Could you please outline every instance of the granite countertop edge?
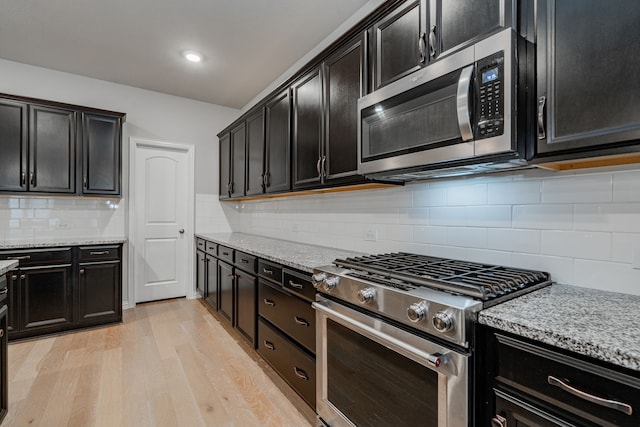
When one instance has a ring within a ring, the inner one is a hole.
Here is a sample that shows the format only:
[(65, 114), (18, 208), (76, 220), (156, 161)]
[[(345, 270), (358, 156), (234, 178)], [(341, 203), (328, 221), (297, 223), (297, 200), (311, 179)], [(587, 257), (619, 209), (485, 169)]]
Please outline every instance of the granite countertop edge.
[(30, 240), (18, 241), (0, 242), (0, 249), (20, 249), (43, 248), (65, 246), (93, 245), (114, 244), (122, 244), (127, 242), (127, 238), (123, 237), (114, 237), (112, 238), (85, 238), (87, 239), (79, 238), (60, 239), (42, 240)]
[(17, 260), (4, 260), (0, 261), (0, 275), (3, 275), (9, 271), (10, 271), (14, 269), (19, 266), (19, 261)]

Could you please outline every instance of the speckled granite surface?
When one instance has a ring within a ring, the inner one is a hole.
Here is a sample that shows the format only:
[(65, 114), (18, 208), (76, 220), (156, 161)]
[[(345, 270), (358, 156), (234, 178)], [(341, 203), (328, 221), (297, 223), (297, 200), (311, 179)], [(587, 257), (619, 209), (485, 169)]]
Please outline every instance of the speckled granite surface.
[(525, 337), (634, 370), (640, 371), (640, 296), (608, 292), (573, 286), (554, 284), (554, 285), (485, 310), (479, 313), (480, 323)]
[(0, 249), (20, 249), (41, 248), (63, 246), (94, 245), (126, 243), (127, 239), (123, 237), (124, 238), (80, 238), (58, 239), (25, 240), (21, 241), (0, 242)]
[(304, 244), (288, 241), (241, 233), (206, 233), (204, 234), (196, 234), (196, 237), (200, 237), (244, 252), (253, 255), (304, 271), (312, 272), (312, 268), (330, 264), (337, 258), (363, 255), (361, 253), (308, 244)]
[(12, 261), (2, 260), (4, 261), (0, 261), (0, 275), (4, 274), (8, 271), (17, 267), (19, 263), (17, 260), (10, 260)]

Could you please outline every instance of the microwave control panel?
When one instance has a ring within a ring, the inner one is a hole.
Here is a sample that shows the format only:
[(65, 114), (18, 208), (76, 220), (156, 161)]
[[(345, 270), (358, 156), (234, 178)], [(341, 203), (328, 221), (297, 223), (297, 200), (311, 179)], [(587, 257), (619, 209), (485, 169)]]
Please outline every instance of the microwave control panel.
[(504, 134), (504, 53), (500, 52), (477, 61), (477, 86), (479, 91), (478, 95), (477, 112), (477, 120), (476, 139), (490, 138)]

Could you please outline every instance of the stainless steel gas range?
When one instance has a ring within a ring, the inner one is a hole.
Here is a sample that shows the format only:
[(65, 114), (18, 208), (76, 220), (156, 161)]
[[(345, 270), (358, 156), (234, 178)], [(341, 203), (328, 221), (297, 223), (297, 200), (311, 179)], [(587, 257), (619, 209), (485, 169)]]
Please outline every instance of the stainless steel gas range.
[(317, 332), (317, 409), (320, 420), (328, 426), (397, 426), (412, 425), (442, 427), (473, 426), (470, 393), (475, 321), (480, 310), (551, 284), (549, 274), (542, 272), (406, 253), (391, 253), (335, 260), (334, 264), (314, 269), (313, 282), (318, 292), (315, 303)]

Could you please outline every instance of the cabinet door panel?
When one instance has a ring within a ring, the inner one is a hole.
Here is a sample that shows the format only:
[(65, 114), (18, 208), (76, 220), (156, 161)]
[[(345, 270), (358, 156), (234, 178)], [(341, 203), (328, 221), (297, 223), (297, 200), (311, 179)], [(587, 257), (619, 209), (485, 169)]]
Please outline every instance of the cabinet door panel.
[(70, 110), (33, 105), (30, 108), (29, 157), (30, 175), (28, 180), (30, 191), (60, 193), (75, 193), (76, 131), (76, 111)]
[(234, 284), (233, 267), (223, 262), (218, 262), (219, 305), (218, 310), (230, 323), (233, 323), (233, 298)]
[(230, 135), (228, 133), (219, 138), (219, 199), (225, 199), (230, 197), (231, 169), (231, 144)]
[(25, 279), (22, 279), (21, 298), (20, 327), (22, 331), (33, 329), (44, 329), (57, 326), (70, 326), (72, 322), (72, 311), (70, 287), (71, 283), (70, 276), (71, 266), (56, 266), (54, 267), (41, 267), (27, 268), (20, 270)]
[(537, 83), (539, 100), (545, 99), (545, 128), (539, 128), (538, 151), (544, 153), (563, 151), (584, 151), (591, 148), (620, 145), (640, 138), (640, 80), (635, 77), (640, 66), (640, 33), (636, 30), (640, 19), (640, 3), (632, 1), (620, 2), (603, 2), (595, 0), (572, 2), (547, 0), (539, 2), (537, 19), (538, 31), (537, 55), (538, 61)]
[(318, 69), (305, 76), (292, 86), (293, 98), (293, 133), (292, 137), (294, 154), (294, 189), (320, 183), (321, 179), (320, 169), (321, 165), (321, 148), (323, 119), (322, 84), (320, 70)]
[(20, 280), (20, 272), (17, 270), (10, 273), (7, 278), (7, 285), (8, 289), (7, 300), (8, 309), (7, 326), (7, 331), (11, 333), (19, 328), (20, 310), (19, 292)]
[(83, 324), (98, 323), (110, 320), (117, 320), (121, 319), (122, 304), (121, 301), (121, 270), (119, 261), (114, 262), (90, 263), (80, 264), (78, 290), (78, 322)]
[(83, 142), (82, 146), (83, 156), (82, 194), (111, 194), (116, 195), (120, 194), (121, 148), (121, 118), (96, 114), (83, 113)]
[(256, 306), (257, 290), (256, 283), (257, 279), (253, 276), (236, 269), (236, 327), (254, 347), (256, 343), (257, 311)]
[(218, 309), (218, 270), (217, 259), (210, 255), (206, 255), (206, 281), (205, 300), (210, 306), (216, 310)]
[(27, 104), (7, 100), (0, 100), (0, 151), (2, 154), (0, 157), (0, 190), (5, 191), (26, 191), (27, 167), (27, 136), (28, 132), (27, 119)]
[(264, 113), (262, 109), (260, 111), (247, 118), (246, 122), (247, 134), (247, 158), (246, 191), (246, 195), (263, 194), (264, 153), (265, 147), (264, 124)]
[(8, 344), (7, 305), (0, 306), (0, 330), (2, 333), (0, 336), (0, 423), (2, 422), (8, 411)]
[(266, 108), (266, 165), (265, 170), (266, 176), (266, 192), (270, 193), (290, 190), (291, 185), (290, 170), (290, 133), (289, 129), (290, 101), (289, 91), (287, 89), (267, 103)]
[(200, 295), (204, 297), (206, 294), (207, 264), (206, 266), (207, 261), (206, 254), (202, 251), (196, 251), (196, 258), (197, 262), (196, 267), (196, 292)]
[(231, 154), (232, 158), (231, 163), (231, 197), (237, 197), (244, 196), (245, 186), (245, 143), (246, 145), (245, 136), (246, 135), (244, 122), (241, 125), (231, 130)]

